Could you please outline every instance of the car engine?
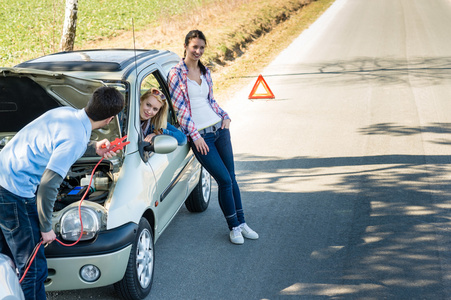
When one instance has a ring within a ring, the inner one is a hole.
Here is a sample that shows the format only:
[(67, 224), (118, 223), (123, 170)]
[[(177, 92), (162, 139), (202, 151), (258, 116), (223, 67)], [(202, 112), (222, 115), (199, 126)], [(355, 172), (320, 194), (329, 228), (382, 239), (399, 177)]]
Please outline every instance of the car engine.
[(63, 180), (58, 192), (57, 198), (54, 205), (54, 211), (58, 211), (64, 208), (71, 203), (81, 200), (84, 194), (88, 191), (84, 200), (95, 202), (100, 204), (104, 203), (108, 196), (113, 177), (110, 170), (111, 168), (109, 163), (100, 164), (97, 168), (94, 174), (90, 185), (89, 185), (93, 168), (94, 168), (95, 164), (84, 164), (74, 164)]

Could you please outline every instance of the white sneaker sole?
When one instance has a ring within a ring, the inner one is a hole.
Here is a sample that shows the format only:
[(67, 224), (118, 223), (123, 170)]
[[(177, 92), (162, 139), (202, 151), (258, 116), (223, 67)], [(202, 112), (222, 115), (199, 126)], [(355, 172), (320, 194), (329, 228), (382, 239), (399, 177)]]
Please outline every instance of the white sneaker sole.
[(251, 239), (255, 240), (259, 238), (258, 234), (256, 233), (246, 233), (243, 231), (242, 230), (242, 234), (244, 238)]

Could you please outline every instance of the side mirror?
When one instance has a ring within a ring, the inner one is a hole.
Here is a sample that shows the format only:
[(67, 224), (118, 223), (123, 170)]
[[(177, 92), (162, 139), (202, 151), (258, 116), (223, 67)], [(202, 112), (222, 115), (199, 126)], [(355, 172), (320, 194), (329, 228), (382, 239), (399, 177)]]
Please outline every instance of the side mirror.
[(176, 149), (178, 145), (177, 141), (174, 137), (167, 135), (158, 135), (153, 137), (152, 142), (152, 143), (149, 147), (145, 147), (146, 152), (147, 151), (151, 151), (160, 154), (167, 154), (172, 152)]
[(177, 141), (174, 137), (167, 135), (158, 135), (152, 138), (152, 143), (150, 143), (143, 141), (140, 142), (139, 149), (142, 158), (144, 162), (147, 162), (149, 157), (148, 152), (153, 152), (159, 154), (167, 154), (172, 152), (176, 149), (178, 145)]

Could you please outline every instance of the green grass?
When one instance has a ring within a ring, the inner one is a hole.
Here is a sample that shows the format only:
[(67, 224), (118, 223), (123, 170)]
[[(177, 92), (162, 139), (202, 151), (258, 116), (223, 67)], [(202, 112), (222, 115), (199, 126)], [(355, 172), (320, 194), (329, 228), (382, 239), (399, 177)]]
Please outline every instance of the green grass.
[[(0, 0), (0, 66), (12, 66), (22, 61), (43, 55), (59, 51), (65, 11), (65, 0)], [(83, 42), (104, 38), (112, 37), (123, 31), (132, 29), (132, 19), (136, 30), (141, 29), (148, 25), (157, 25), (160, 19), (190, 11), (203, 4), (222, 0), (78, 0), (78, 15), (75, 47), (83, 45)]]

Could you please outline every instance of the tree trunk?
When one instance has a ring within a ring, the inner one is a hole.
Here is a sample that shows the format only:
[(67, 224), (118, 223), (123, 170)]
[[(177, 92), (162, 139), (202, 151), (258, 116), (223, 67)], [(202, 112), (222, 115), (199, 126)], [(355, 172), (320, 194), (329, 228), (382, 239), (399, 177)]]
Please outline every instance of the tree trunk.
[(76, 33), (76, 24), (78, 8), (78, 0), (66, 0), (65, 17), (62, 37), (61, 42), (61, 51), (71, 51), (74, 49), (74, 45)]

